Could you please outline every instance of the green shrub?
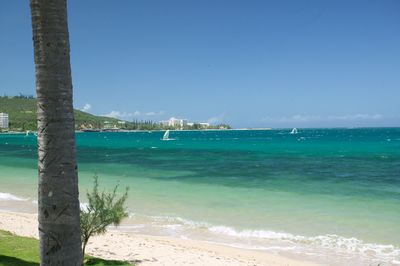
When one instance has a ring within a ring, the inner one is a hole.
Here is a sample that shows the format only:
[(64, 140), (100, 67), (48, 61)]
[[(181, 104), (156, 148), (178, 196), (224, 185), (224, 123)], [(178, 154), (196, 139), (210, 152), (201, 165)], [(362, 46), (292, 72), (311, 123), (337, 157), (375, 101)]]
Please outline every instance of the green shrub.
[(113, 225), (118, 226), (122, 220), (128, 216), (125, 205), (128, 195), (128, 186), (125, 190), (124, 194), (118, 198), (117, 196), (118, 185), (115, 186), (111, 193), (104, 192), (99, 192), (98, 187), (98, 177), (94, 176), (94, 185), (91, 192), (87, 192), (88, 206), (81, 209), (81, 214), (80, 218), (81, 222), (82, 248), (83, 256), (85, 255), (85, 249), (90, 237), (96, 235), (103, 234), (106, 232), (108, 225)]

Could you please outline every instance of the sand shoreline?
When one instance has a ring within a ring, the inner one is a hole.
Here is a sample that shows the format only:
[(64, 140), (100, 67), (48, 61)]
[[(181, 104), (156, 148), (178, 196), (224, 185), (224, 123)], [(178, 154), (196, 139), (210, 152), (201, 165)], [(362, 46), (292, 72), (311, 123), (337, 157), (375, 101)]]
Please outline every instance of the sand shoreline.
[[(170, 237), (152, 236), (122, 232), (111, 229), (108, 233), (103, 236), (94, 237), (89, 243), (87, 250), (88, 254), (107, 259), (112, 259), (134, 261), (143, 266), (152, 265), (213, 265), (217, 266), (221, 265), (258, 265), (284, 266), (291, 265), (295, 266), (318, 265), (311, 262), (295, 260), (278, 255), (255, 251), (219, 245), (200, 241), (181, 239)], [(33, 214), (7, 211), (0, 211), (0, 229), (8, 231), (18, 235), (38, 238), (37, 227), (37, 214)]]

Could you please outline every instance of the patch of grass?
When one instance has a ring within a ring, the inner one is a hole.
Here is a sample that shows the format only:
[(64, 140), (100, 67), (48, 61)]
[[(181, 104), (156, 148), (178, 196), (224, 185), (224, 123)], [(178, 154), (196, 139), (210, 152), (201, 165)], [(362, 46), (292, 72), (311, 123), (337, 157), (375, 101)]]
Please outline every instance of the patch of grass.
[[(0, 266), (39, 266), (39, 241), (35, 239), (26, 237), (22, 237), (14, 235), (9, 232), (0, 230)], [(87, 257), (86, 260), (85, 265), (100, 266), (129, 266), (133, 265), (127, 262), (119, 261), (115, 261), (105, 260), (97, 258), (91, 257)]]
[(0, 265), (3, 266), (39, 266), (39, 263), (26, 261), (13, 257), (0, 255)]
[(16, 236), (8, 232), (4, 231), (0, 231), (0, 266), (22, 266), (39, 265), (39, 241), (33, 238), (21, 237)]

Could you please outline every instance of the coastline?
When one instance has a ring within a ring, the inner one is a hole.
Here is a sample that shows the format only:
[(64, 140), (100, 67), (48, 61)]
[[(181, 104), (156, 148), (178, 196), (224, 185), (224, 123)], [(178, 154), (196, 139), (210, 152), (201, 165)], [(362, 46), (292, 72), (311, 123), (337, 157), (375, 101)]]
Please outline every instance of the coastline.
[[(170, 129), (170, 131), (185, 132), (198, 132), (207, 131), (205, 132), (214, 131), (267, 131), (277, 129), (275, 128), (231, 128), (229, 129)], [(131, 129), (133, 130), (122, 129), (113, 131), (98, 129), (100, 130), (93, 131), (75, 130), (75, 133), (111, 133), (109, 132), (115, 133), (144, 132), (164, 132), (169, 129), (152, 129), (148, 130), (144, 129)], [(0, 131), (0, 134), (26, 134), (26, 131)], [(36, 133), (37, 135), (37, 131), (34, 131), (30, 130), (30, 133)], [(289, 129), (291, 128), (286, 128)]]
[[(100, 258), (132, 261), (144, 266), (151, 265), (189, 265), (233, 265), (242, 266), (246, 265), (259, 266), (306, 266), (319, 265), (312, 262), (291, 259), (278, 255), (232, 247), (224, 246), (212, 243), (199, 241), (160, 236), (154, 236), (122, 232), (115, 228), (111, 228), (105, 235), (93, 237), (89, 243), (87, 249), (87, 253)], [(17, 212), (5, 211), (0, 210), (0, 229), (12, 232), (17, 235), (38, 238), (37, 225), (37, 214)]]

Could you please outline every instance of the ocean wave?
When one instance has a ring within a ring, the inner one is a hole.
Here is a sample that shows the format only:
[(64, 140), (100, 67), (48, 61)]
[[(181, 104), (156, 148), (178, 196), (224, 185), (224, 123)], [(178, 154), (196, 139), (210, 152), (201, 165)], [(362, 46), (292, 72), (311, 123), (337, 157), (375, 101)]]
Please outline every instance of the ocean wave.
[[(154, 222), (163, 223), (168, 223), (168, 225), (184, 225), (193, 228), (207, 228), (213, 225), (206, 222), (196, 221), (195, 221), (177, 216), (153, 216), (139, 215), (145, 217), (146, 217)], [(131, 218), (138, 214), (131, 214), (130, 216)]]
[(299, 244), (327, 249), (345, 253), (358, 254), (368, 257), (376, 257), (390, 259), (400, 258), (400, 249), (392, 245), (388, 245), (371, 243), (367, 243), (356, 238), (348, 238), (332, 234), (321, 235), (310, 237), (304, 236), (265, 230), (242, 230), (238, 231), (231, 227), (223, 226), (213, 226), (207, 229), (212, 232), (238, 238), (250, 238), (270, 240), (276, 240), (290, 242), (294, 244)]
[(28, 199), (21, 198), (9, 193), (0, 192), (0, 200), (3, 201), (25, 201)]
[[(145, 217), (151, 221), (152, 226), (163, 228), (175, 229), (182, 231), (183, 227), (190, 229), (197, 229), (202, 230), (211, 234), (215, 240), (226, 238), (232, 239), (229, 245), (248, 249), (267, 250), (297, 250), (301, 253), (308, 252), (312, 252), (318, 249), (333, 254), (339, 253), (345, 256), (362, 257), (380, 261), (391, 262), (400, 260), (400, 248), (392, 245), (368, 243), (353, 237), (345, 237), (333, 234), (329, 234), (313, 236), (307, 236), (299, 235), (283, 232), (278, 232), (270, 230), (239, 230), (233, 227), (222, 225), (215, 225), (205, 222), (195, 221), (179, 217), (163, 216), (151, 216), (131, 214), (130, 218), (139, 217)], [(282, 246), (275, 247), (274, 243), (281, 243)]]

